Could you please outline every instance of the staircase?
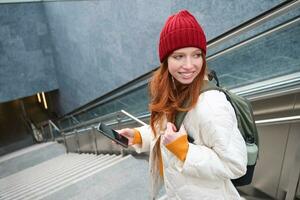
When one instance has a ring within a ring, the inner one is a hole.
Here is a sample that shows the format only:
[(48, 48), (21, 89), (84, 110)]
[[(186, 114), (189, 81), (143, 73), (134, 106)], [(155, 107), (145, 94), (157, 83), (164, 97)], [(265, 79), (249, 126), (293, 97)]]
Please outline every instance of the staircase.
[[(110, 154), (102, 154), (98, 155), (92, 154), (82, 154), (70, 153), (66, 154), (63, 146), (55, 142), (50, 142), (31, 146), (10, 154), (0, 157), (0, 200), (66, 200), (70, 199), (75, 200), (120, 200), (138, 200), (149, 199), (148, 182), (148, 162), (144, 159), (138, 159), (130, 155), (125, 156)], [(162, 189), (159, 196), (158, 200), (167, 200), (164, 189)], [(269, 198), (257, 198), (244, 196), (243, 200), (264, 200)]]
[[(13, 200), (50, 199), (54, 200), (61, 199), (124, 199), (149, 199), (148, 186), (148, 181), (147, 162), (141, 159), (137, 159), (130, 155), (126, 156), (103, 154), (99, 155), (89, 154), (80, 154), (70, 153), (68, 154), (62, 154), (40, 163), (4, 177), (0, 181), (0, 200)], [(36, 154), (38, 152), (32, 151)]]

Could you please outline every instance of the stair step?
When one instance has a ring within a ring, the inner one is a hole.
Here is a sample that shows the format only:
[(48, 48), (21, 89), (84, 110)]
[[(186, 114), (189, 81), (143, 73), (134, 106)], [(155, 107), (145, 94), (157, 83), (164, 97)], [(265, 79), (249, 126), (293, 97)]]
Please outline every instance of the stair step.
[[(82, 177), (87, 177), (94, 173), (91, 170), (99, 171), (99, 168), (103, 168), (107, 165), (109, 165), (114, 161), (121, 158), (120, 156), (100, 155), (99, 156), (93, 155), (74, 155), (70, 154), (65, 156), (60, 156), (55, 159), (52, 159), (47, 162), (38, 165), (27, 169), (5, 178), (0, 181), (0, 199), (32, 199), (35, 195), (35, 198), (39, 197), (39, 194), (47, 194), (47, 192), (52, 192), (61, 189), (67, 185), (82, 179)], [(61, 162), (55, 165), (56, 161)]]
[(72, 180), (68, 182), (61, 182), (59, 186), (61, 187), (54, 187), (46, 193), (40, 191), (32, 196), (23, 199), (26, 200), (34, 199), (38, 200), (43, 199), (47, 196), (63, 189), (71, 185), (75, 184), (80, 181), (96, 174), (105, 169), (117, 164), (118, 163), (129, 158), (130, 156), (123, 157), (121, 156), (117, 156), (105, 164), (99, 166), (88, 170), (88, 173), (83, 174), (82, 176), (78, 175), (74, 175), (76, 176), (72, 177)]
[[(88, 162), (86, 161), (93, 159), (89, 156), (84, 156), (84, 155), (79, 157), (74, 155), (69, 155), (67, 156), (63, 156), (54, 160), (49, 161), (36, 166), (25, 170), (20, 172), (19, 173), (14, 176), (6, 178), (4, 184), (7, 186), (2, 188), (6, 190), (6, 191), (3, 195), (10, 192), (11, 190), (16, 191), (16, 190), (25, 186), (25, 188), (29, 186), (28, 179), (27, 177), (31, 177), (30, 182), (32, 183), (41, 182), (44, 180), (48, 180), (46, 179), (50, 176), (54, 176), (58, 174), (64, 173), (64, 171), (69, 170), (69, 168), (75, 167), (83, 162)], [(55, 162), (60, 163), (56, 166), (53, 166), (53, 161), (55, 164)], [(21, 175), (17, 175), (20, 173), (21, 173)]]
[(111, 166), (106, 168), (95, 174), (75, 183), (68, 186), (61, 190), (56, 191), (51, 194), (47, 194), (47, 196), (43, 196), (37, 199), (50, 200), (55, 200), (59, 199), (70, 200), (82, 200), (80, 199), (89, 200), (101, 199), (118, 200), (132, 200), (149, 199), (150, 197), (148, 189), (149, 182), (148, 173), (148, 162), (143, 159), (137, 159), (131, 156), (127, 159), (119, 162)]
[(50, 159), (58, 157), (65, 154), (65, 149), (62, 144), (59, 144), (55, 142), (50, 142), (48, 143), (40, 144), (31, 146), (13, 153), (0, 157), (0, 179), (7, 177), (11, 175), (40, 164), (49, 160)]

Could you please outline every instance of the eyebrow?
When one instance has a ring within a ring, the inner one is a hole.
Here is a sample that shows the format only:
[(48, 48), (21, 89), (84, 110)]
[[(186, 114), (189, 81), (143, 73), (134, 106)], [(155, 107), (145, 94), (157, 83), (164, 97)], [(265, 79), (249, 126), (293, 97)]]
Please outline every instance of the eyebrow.
[[(185, 54), (185, 52), (181, 52), (179, 49), (179, 51), (175, 51), (170, 55), (177, 54)], [(196, 50), (191, 53), (202, 53), (202, 51), (200, 50)]]

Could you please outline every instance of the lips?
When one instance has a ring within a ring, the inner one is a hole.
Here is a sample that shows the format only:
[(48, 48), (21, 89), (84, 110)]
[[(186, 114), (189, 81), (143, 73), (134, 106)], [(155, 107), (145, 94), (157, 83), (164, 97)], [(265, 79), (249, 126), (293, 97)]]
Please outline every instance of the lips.
[(178, 72), (182, 77), (183, 78), (187, 79), (193, 77), (194, 72)]

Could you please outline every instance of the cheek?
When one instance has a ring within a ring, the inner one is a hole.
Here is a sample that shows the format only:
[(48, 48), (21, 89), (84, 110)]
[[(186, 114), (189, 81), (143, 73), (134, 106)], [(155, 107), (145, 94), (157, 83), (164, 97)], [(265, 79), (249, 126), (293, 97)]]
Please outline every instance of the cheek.
[(200, 72), (203, 66), (203, 60), (201, 60), (203, 59), (199, 60), (197, 64), (196, 63), (197, 68), (197, 72), (198, 70)]
[(174, 69), (170, 68), (168, 70), (169, 72), (173, 77), (176, 76), (176, 71)]
[(173, 76), (175, 76), (177, 71), (178, 71), (179, 67), (175, 64), (172, 62), (168, 62), (168, 69), (169, 73)]

